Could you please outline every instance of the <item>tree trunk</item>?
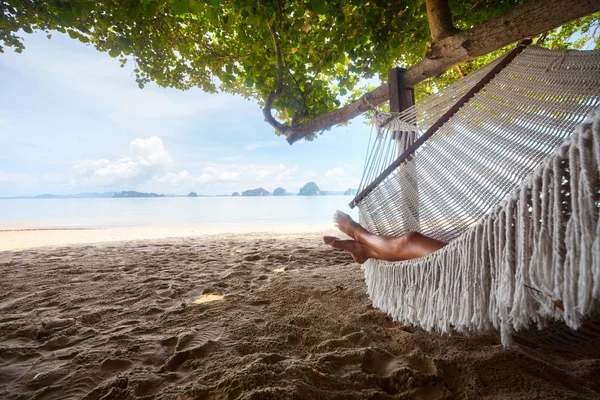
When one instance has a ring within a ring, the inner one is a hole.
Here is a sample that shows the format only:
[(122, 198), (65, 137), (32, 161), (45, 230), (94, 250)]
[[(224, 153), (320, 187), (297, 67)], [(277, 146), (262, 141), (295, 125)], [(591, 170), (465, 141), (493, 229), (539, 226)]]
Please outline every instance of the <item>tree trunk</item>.
[(435, 42), (458, 31), (452, 24), (452, 16), (448, 4), (448, 0), (426, 0), (426, 9), (432, 42)]
[[(506, 14), (494, 19), (486, 21), (467, 31), (460, 31), (433, 43), (426, 57), (408, 70), (405, 76), (407, 86), (412, 87), (428, 78), (438, 76), (456, 64), (468, 61), (523, 39), (532, 37), (578, 18), (600, 11), (600, 0), (532, 0), (524, 4), (516, 7)], [(369, 104), (378, 105), (388, 100), (388, 84), (384, 84), (363, 96), (367, 101), (360, 99), (338, 109), (292, 127), (287, 127), (283, 132), (290, 144), (320, 131), (327, 130), (336, 125), (347, 121), (368, 110)]]

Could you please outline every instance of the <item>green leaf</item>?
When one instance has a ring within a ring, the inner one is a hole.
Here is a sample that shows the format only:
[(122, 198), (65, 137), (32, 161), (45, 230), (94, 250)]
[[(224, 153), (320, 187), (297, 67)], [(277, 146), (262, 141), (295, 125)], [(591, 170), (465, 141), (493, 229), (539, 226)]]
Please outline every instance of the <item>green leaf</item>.
[(212, 8), (208, 7), (207, 7), (205, 11), (207, 19), (214, 25), (212, 26), (218, 26), (219, 22), (217, 16)]
[(305, 2), (306, 8), (309, 10), (319, 14), (325, 14), (326, 12), (326, 4), (324, 0), (310, 0), (307, 2)]
[(171, 0), (171, 5), (173, 12), (175, 15), (179, 15), (187, 13), (189, 11), (190, 5), (188, 0)]
[[(281, 97), (273, 106), (278, 119), (288, 123), (296, 113), (306, 114), (304, 121), (334, 110), (342, 98), (349, 101), (360, 97), (359, 83), (376, 76), (386, 80), (388, 69), (396, 65), (414, 65), (424, 58), (430, 40), (425, 1), (297, 0), (284, 1), (214, 0), (117, 0), (106, 1), (72, 0), (28, 1), (14, 0), (2, 3), (8, 11), (0, 15), (0, 48), (9, 47), (18, 52), (23, 50), (22, 33), (39, 29), (50, 37), (50, 32), (60, 31), (82, 42), (91, 41), (98, 50), (108, 53), (122, 64), (125, 56), (137, 61), (136, 82), (141, 88), (151, 79), (161, 86), (185, 90), (195, 87), (210, 93), (224, 91), (263, 103), (276, 86), (278, 73), (274, 44), (267, 25), (275, 27), (284, 59), (284, 85)], [(457, 28), (466, 29), (510, 10), (526, 0), (454, 0), (449, 3)], [(600, 14), (596, 13), (550, 31), (545, 43), (550, 48), (572, 48), (582, 46), (588, 37), (588, 47), (600, 47), (600, 39), (591, 39), (600, 21)], [(415, 96), (420, 99), (456, 80), (458, 73), (452, 70), (415, 88)], [(467, 75), (498, 55), (501, 51), (461, 65)]]
[(199, 14), (204, 10), (204, 5), (200, 2), (196, 0), (190, 0), (189, 3), (189, 7), (194, 13)]

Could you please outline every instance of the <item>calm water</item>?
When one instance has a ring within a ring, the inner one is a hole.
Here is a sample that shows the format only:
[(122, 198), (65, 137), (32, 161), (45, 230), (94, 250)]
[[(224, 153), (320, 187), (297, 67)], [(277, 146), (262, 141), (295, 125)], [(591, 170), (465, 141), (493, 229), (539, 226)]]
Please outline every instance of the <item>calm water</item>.
[(309, 197), (291, 196), (289, 197), (210, 197), (188, 198), (130, 198), (108, 199), (30, 199), (0, 200), (0, 230), (11, 229), (54, 228), (103, 228), (126, 227), (213, 227), (243, 229), (250, 231), (254, 228), (281, 228), (286, 226), (313, 227), (320, 229), (325, 225), (331, 226), (332, 215), (336, 209), (340, 209), (357, 218), (357, 210), (350, 211), (347, 204), (352, 200), (352, 196), (337, 196)]

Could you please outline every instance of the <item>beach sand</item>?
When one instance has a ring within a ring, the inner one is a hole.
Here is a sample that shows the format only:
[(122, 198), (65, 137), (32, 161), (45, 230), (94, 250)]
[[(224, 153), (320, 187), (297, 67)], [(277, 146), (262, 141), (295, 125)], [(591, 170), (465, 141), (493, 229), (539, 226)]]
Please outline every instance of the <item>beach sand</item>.
[[(321, 242), (321, 234), (279, 234), (257, 233), (126, 241), (56, 247), (64, 241), (35, 241), (55, 246), (0, 252), (0, 399), (138, 399), (449, 399), (567, 399), (600, 398), (600, 351), (582, 355), (560, 346), (551, 349), (517, 338), (514, 347), (503, 349), (496, 332), (470, 336), (442, 335), (395, 323), (385, 314), (371, 307), (360, 267), (345, 253), (330, 249)], [(21, 238), (21, 249), (28, 240)]]

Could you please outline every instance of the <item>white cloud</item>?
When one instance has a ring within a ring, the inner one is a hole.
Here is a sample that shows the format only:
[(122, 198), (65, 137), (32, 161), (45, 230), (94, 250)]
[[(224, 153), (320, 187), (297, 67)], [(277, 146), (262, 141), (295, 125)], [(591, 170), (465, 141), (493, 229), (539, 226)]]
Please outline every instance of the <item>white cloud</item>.
[(124, 185), (123, 184), (133, 183), (135, 178), (139, 176), (142, 170), (142, 165), (127, 159), (123, 159), (97, 169), (90, 176), (85, 179), (86, 183), (94, 185), (103, 186)]
[(337, 167), (327, 171), (328, 172), (324, 175), (328, 178), (332, 178), (341, 176), (345, 174), (345, 172), (344, 168), (340, 167)]
[[(116, 187), (126, 185), (134, 185), (150, 179), (173, 162), (159, 136), (153, 136), (149, 138), (137, 138), (129, 144), (134, 157), (125, 157), (115, 161), (110, 161), (106, 159), (90, 160), (82, 160), (75, 163), (71, 169), (74, 180), (69, 181), (85, 186), (107, 186)], [(176, 176), (164, 176), (163, 182), (177, 183), (187, 176), (187, 171), (181, 171), (185, 172), (185, 176), (180, 176), (181, 172)]]
[(172, 161), (169, 153), (165, 150), (161, 139), (157, 136), (152, 136), (151, 138), (145, 139), (138, 138), (131, 142), (130, 147), (133, 151), (139, 164), (143, 166), (151, 166), (164, 165), (169, 163)]

